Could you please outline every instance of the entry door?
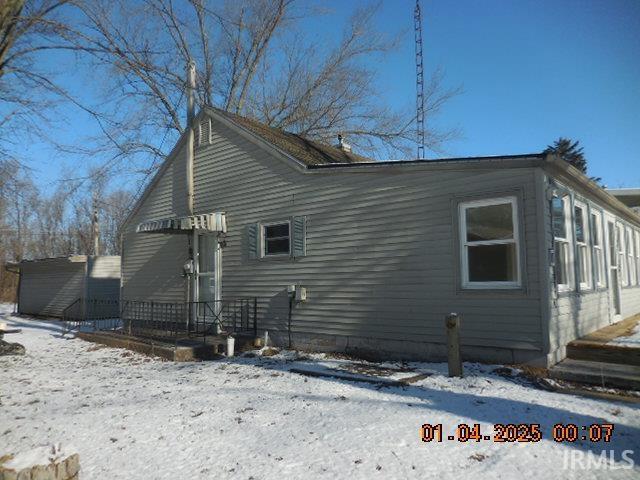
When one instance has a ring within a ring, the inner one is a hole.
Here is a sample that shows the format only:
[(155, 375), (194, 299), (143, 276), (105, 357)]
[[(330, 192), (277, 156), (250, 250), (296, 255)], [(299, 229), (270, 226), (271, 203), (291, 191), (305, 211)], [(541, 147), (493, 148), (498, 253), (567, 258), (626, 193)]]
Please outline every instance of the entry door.
[[(211, 309), (215, 309), (220, 300), (221, 294), (220, 276), (221, 250), (215, 234), (197, 234), (195, 236), (194, 249), (197, 255), (195, 282), (195, 298), (197, 302), (208, 302)], [(198, 309), (199, 314), (204, 313), (204, 310)]]
[(611, 313), (611, 324), (621, 320), (621, 303), (619, 261), (618, 254), (620, 238), (618, 230), (613, 219), (609, 218), (607, 220), (608, 250), (609, 284), (609, 293)]

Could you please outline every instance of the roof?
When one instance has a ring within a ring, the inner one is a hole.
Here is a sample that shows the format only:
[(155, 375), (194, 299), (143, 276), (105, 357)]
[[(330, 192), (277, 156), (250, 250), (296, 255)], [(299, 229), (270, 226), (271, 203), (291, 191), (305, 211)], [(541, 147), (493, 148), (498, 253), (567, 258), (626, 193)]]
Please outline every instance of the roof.
[[(88, 256), (86, 255), (71, 255), (67, 256), (49, 257), (44, 258), (26, 259), (14, 262), (8, 262), (6, 265), (6, 270), (18, 273), (17, 272), (24, 266), (28, 266), (32, 265), (36, 266), (51, 263), (66, 263), (64, 262), (73, 263), (86, 263)], [(101, 255), (100, 258), (109, 257), (119, 257), (112, 255)]]
[[(254, 120), (206, 105), (196, 116), (196, 120), (205, 114), (216, 117), (261, 145), (297, 163), (304, 173), (320, 173), (328, 170), (377, 171), (382, 172), (398, 168), (440, 169), (481, 168), (499, 168), (538, 167), (553, 168), (571, 178), (604, 202), (635, 222), (640, 222), (640, 213), (626, 205), (610, 192), (606, 191), (569, 163), (552, 154), (534, 153), (514, 155), (484, 156), (452, 158), (378, 161), (311, 140), (307, 139), (302, 136), (269, 126)], [(146, 187), (125, 219), (123, 225), (128, 224), (153, 187), (186, 141), (187, 130), (180, 137), (158, 171)]]
[(618, 199), (623, 203), (633, 209), (637, 209), (640, 205), (640, 188), (622, 188), (618, 189), (606, 189), (607, 192), (612, 195)]
[(207, 107), (260, 137), (308, 166), (328, 164), (346, 164), (374, 162), (376, 160), (359, 155), (341, 149), (308, 139), (300, 135), (291, 133), (281, 129), (269, 126), (255, 120), (212, 107)]

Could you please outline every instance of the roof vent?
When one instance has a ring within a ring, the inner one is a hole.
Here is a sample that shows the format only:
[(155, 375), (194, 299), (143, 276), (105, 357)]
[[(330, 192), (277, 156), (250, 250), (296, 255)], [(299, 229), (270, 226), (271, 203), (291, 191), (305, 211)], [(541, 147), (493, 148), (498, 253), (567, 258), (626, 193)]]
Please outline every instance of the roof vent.
[(351, 145), (345, 142), (343, 136), (340, 134), (338, 134), (338, 144), (335, 146), (343, 151), (350, 153), (352, 149), (351, 150)]

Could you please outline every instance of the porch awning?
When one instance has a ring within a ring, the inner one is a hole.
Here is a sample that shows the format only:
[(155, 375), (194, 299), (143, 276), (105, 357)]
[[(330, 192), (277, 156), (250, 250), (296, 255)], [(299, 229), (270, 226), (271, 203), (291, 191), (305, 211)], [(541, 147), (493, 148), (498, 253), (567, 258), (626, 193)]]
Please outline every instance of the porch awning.
[(136, 232), (141, 233), (187, 233), (194, 230), (202, 230), (210, 232), (226, 233), (226, 221), (225, 214), (220, 212), (211, 213), (182, 217), (168, 218), (149, 221), (141, 223), (137, 226)]

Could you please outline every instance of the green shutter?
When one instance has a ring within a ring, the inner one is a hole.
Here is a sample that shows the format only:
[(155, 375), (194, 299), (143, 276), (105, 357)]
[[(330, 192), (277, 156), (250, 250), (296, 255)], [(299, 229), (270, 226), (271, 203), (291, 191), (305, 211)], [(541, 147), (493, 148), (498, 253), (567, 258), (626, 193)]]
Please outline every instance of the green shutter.
[(248, 246), (248, 257), (251, 259), (255, 259), (260, 257), (259, 246), (259, 224), (255, 223), (247, 226), (247, 236), (248, 240), (247, 244)]
[(292, 225), (292, 253), (293, 257), (302, 257), (306, 255), (306, 216), (298, 216), (293, 218)]

